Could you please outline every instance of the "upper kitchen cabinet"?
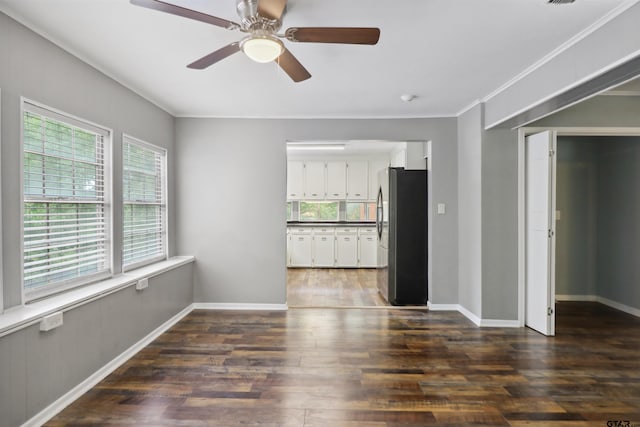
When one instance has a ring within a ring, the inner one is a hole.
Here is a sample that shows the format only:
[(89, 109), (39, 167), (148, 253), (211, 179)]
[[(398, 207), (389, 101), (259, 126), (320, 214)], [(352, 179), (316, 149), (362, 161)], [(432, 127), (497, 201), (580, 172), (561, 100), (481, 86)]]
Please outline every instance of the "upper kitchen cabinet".
[(327, 164), (326, 196), (327, 199), (340, 200), (346, 198), (346, 161), (329, 161)]
[(378, 177), (378, 172), (384, 169), (388, 166), (389, 162), (385, 160), (374, 160), (369, 162), (369, 183), (368, 200), (374, 201), (377, 200), (378, 192), (379, 188)]
[(368, 161), (349, 161), (347, 165), (347, 200), (367, 200), (369, 191), (368, 184)]
[(317, 161), (309, 161), (305, 163), (305, 199), (309, 200), (318, 199), (324, 199), (326, 195), (326, 169), (325, 162)]
[(297, 200), (304, 199), (304, 161), (287, 161), (287, 200)]

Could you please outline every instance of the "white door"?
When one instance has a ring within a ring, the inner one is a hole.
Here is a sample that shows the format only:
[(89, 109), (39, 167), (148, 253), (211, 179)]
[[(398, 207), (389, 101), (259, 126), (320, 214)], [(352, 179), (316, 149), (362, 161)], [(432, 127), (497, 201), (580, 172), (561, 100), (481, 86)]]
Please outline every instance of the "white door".
[(555, 162), (556, 140), (555, 132), (546, 131), (541, 133), (528, 136), (525, 141), (526, 151), (526, 288), (526, 310), (525, 325), (545, 335), (555, 335)]
[(357, 234), (354, 230), (351, 234), (345, 231), (341, 232), (340, 231), (336, 232), (336, 267), (357, 267), (358, 261), (358, 247)]
[(310, 230), (308, 233), (302, 234), (299, 232), (292, 232), (290, 235), (290, 248), (291, 252), (290, 259), (290, 266), (295, 267), (312, 267), (312, 236)]
[(347, 200), (366, 200), (368, 197), (368, 161), (349, 161), (347, 165)]
[(287, 161), (287, 200), (298, 200), (304, 198), (304, 163), (301, 161)]
[(325, 199), (326, 170), (325, 162), (314, 161), (305, 162), (305, 199)]
[(315, 233), (313, 239), (313, 267), (333, 267), (335, 262), (335, 237), (333, 233)]
[(346, 161), (329, 161), (327, 164), (327, 188), (326, 186), (327, 199), (331, 199), (338, 200), (345, 199), (346, 191)]
[(375, 268), (377, 265), (377, 235), (375, 229), (361, 229), (359, 235), (359, 266), (362, 268)]

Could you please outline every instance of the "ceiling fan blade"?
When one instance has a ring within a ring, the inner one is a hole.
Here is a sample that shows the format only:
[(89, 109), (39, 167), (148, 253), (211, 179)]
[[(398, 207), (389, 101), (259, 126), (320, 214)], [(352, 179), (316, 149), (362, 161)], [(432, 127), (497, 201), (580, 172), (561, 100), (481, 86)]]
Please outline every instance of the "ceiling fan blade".
[(240, 25), (234, 22), (196, 11), (168, 3), (158, 0), (130, 0), (131, 4), (155, 10), (180, 16), (207, 23), (228, 29), (235, 29), (240, 27)]
[(281, 17), (287, 4), (287, 0), (258, 0), (258, 14), (262, 16), (270, 19), (279, 20)]
[(289, 76), (294, 82), (300, 82), (305, 80), (311, 77), (311, 75), (297, 59), (292, 55), (290, 51), (285, 48), (282, 54), (275, 60), (278, 64)]
[(340, 43), (347, 44), (355, 44), (374, 45), (378, 42), (380, 35), (380, 28), (357, 28), (335, 27), (293, 27), (287, 29), (285, 35), (288, 40), (294, 42)]
[(240, 42), (234, 42), (199, 59), (188, 65), (187, 67), (193, 69), (203, 69), (208, 67), (221, 60), (226, 58), (231, 55), (238, 52), (240, 49)]

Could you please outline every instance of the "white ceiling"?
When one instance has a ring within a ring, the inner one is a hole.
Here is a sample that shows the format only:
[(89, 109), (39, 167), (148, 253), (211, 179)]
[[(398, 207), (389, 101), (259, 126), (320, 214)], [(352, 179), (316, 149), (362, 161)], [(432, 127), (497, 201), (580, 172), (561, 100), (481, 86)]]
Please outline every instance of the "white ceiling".
[[(476, 100), (483, 98), (566, 42), (607, 16), (638, 0), (578, 0), (570, 5), (551, 5), (542, 0), (290, 0), (282, 29), (294, 26), (372, 26), (381, 28), (380, 42), (375, 46), (356, 46), (286, 42), (290, 50), (312, 74), (312, 79), (295, 84), (274, 63), (258, 65), (239, 53), (203, 71), (187, 69), (187, 64), (231, 42), (242, 38), (243, 34), (187, 19), (131, 5), (127, 0), (0, 0), (0, 9), (176, 116), (247, 117), (425, 117), (454, 116)], [(164, 0), (237, 22), (234, 0)], [(407, 104), (400, 100), (400, 94), (414, 94), (418, 98)]]

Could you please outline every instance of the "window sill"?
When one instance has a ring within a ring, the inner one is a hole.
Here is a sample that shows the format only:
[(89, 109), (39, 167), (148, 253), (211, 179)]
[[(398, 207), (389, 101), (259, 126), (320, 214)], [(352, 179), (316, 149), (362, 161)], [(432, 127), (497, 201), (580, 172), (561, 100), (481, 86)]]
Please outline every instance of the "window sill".
[(195, 256), (177, 256), (170, 259), (128, 271), (112, 278), (88, 285), (57, 295), (32, 303), (8, 309), (0, 317), (0, 337), (7, 335), (37, 323), (45, 316), (58, 311), (67, 311), (136, 284), (139, 279), (152, 277), (195, 261)]

